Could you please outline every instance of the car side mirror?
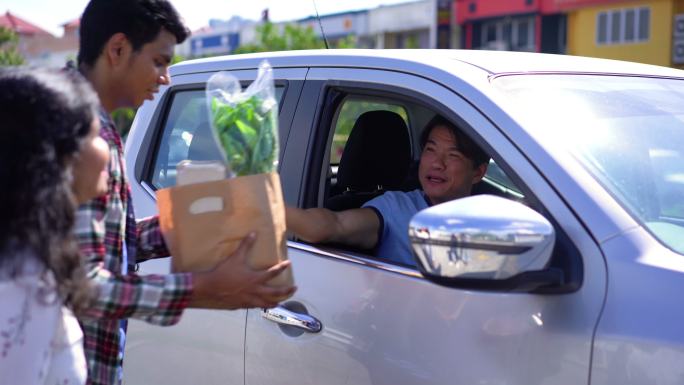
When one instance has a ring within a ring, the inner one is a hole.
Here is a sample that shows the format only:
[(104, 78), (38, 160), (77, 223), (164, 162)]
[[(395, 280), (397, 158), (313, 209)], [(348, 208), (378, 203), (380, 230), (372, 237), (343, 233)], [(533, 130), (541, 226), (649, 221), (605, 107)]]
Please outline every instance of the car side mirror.
[(409, 237), (417, 264), (426, 278), (436, 283), (447, 286), (468, 289), (532, 291), (541, 287), (562, 284), (563, 278), (562, 271), (549, 268), (555, 241), (554, 228), (545, 217), (523, 204), (507, 199), (491, 195), (476, 195), (440, 204), (426, 209), (416, 214), (409, 223)]

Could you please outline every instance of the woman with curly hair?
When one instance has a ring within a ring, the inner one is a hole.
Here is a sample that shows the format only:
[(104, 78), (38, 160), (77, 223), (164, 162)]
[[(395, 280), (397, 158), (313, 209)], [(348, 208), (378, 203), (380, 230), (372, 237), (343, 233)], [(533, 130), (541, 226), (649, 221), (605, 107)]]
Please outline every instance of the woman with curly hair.
[(74, 217), (77, 205), (105, 192), (107, 188), (107, 165), (109, 154), (107, 144), (99, 137), (98, 98), (87, 82), (76, 73), (56, 71), (0, 68), (0, 181), (5, 184), (0, 189), (0, 384), (80, 384), (85, 382), (86, 365), (83, 353), (83, 334), (73, 313), (87, 306), (90, 291), (73, 234)]

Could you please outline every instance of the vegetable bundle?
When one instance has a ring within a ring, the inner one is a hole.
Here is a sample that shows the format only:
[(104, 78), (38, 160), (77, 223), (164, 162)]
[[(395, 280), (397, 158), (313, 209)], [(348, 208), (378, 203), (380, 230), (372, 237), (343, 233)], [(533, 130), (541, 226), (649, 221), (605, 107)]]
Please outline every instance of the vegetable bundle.
[(224, 152), (226, 161), (229, 168), (235, 176), (243, 176), (276, 171), (278, 153), (277, 124), (277, 103), (274, 96), (274, 89), (271, 66), (266, 62), (261, 62), (257, 79), (248, 87), (243, 92), (237, 79), (226, 73), (220, 73), (213, 76), (209, 81), (207, 87), (207, 94), (212, 125), (215, 134)]

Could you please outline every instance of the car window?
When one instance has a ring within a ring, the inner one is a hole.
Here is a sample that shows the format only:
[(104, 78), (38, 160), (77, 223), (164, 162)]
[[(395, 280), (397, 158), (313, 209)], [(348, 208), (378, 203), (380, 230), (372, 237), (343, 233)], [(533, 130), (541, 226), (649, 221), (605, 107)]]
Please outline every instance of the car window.
[(377, 111), (377, 110), (394, 112), (400, 116), (408, 127), (409, 123), (406, 109), (402, 106), (397, 104), (393, 104), (389, 101), (385, 102), (360, 99), (347, 99), (341, 107), (334, 126), (335, 128), (330, 155), (330, 161), (331, 165), (338, 165), (340, 160), (350, 133), (359, 116), (368, 111)]
[(389, 100), (385, 101), (376, 99), (352, 98), (346, 98), (340, 107), (333, 124), (333, 131), (329, 154), (328, 182), (331, 194), (334, 195), (339, 193), (341, 188), (337, 183), (337, 175), (339, 164), (343, 154), (351, 132), (357, 122), (363, 114), (374, 111), (384, 111), (390, 114), (395, 114), (403, 120), (406, 127), (409, 127), (408, 117), (406, 109), (401, 105)]
[[(351, 94), (344, 97), (339, 105), (328, 107), (335, 110), (334, 117), (329, 124), (319, 128), (329, 136), (328, 155), (323, 157), (328, 174), (319, 193), (318, 205), (335, 211), (339, 211), (362, 207), (367, 202), (390, 191), (403, 191), (409, 193), (403, 196), (425, 200), (416, 190), (422, 190), (418, 176), (418, 167), (420, 156), (419, 136), (424, 126), (438, 113), (419, 102), (412, 102), (403, 98), (373, 96), (367, 97)], [(520, 201), (523, 197), (520, 191), (506, 174), (496, 163), (492, 162), (487, 177), (472, 193), (494, 194)], [(382, 251), (370, 250), (358, 250), (340, 245), (343, 249), (370, 255), (384, 261), (408, 267), (414, 267), (400, 261), (406, 260), (392, 255), (381, 255)], [(405, 214), (398, 212), (398, 218)]]
[(515, 184), (505, 173), (497, 163), (492, 159), (489, 163), (487, 171), (484, 178), (485, 182), (494, 186), (514, 197), (518, 198), (518, 200), (522, 202), (524, 197), (522, 192)]
[[(684, 80), (635, 77), (572, 75), (503, 76), (495, 83), (507, 98), (514, 114), (538, 137), (556, 150), (570, 152), (635, 219), (644, 224), (659, 241), (684, 255), (684, 124)], [(529, 110), (542, 104), (544, 109)]]
[[(407, 106), (402, 105), (405, 101), (400, 102), (390, 99), (381, 101), (376, 98), (370, 100), (359, 97), (349, 97), (340, 107), (334, 127), (334, 132), (330, 152), (330, 181), (332, 192), (336, 192), (336, 175), (343, 152), (350, 133), (359, 116), (368, 111), (387, 111), (395, 113), (403, 119), (413, 136), (419, 137), (420, 128), (411, 127), (409, 123)], [(485, 177), (486, 183), (499, 190), (503, 194), (507, 194), (522, 202), (523, 195), (519, 188), (510, 179), (494, 160), (491, 160)], [(403, 187), (408, 190), (419, 188), (417, 175), (408, 175)], [(416, 173), (416, 169), (411, 169), (408, 173)], [(416, 168), (416, 159), (411, 168)], [(433, 116), (435, 112), (429, 112), (429, 116)], [(418, 106), (408, 106), (408, 107), (419, 108)]]
[[(176, 165), (183, 160), (221, 160), (222, 156), (214, 140), (209, 121), (204, 88), (199, 90), (190, 90), (178, 91), (173, 94), (170, 107), (167, 114), (154, 161), (154, 165), (149, 182), (157, 189), (169, 187), (176, 185)], [(285, 86), (276, 86), (276, 99), (281, 102)]]

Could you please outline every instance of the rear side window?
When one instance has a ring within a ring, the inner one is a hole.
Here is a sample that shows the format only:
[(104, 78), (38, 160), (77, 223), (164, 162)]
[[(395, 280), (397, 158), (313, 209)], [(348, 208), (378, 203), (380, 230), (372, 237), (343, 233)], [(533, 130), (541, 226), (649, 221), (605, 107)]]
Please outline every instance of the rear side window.
[[(168, 110), (155, 157), (153, 161), (154, 166), (148, 181), (156, 190), (176, 185), (176, 165), (182, 160), (218, 160), (222, 159), (220, 151), (215, 142), (210, 124), (204, 89), (175, 92), (172, 97), (171, 105)], [(276, 86), (276, 99), (281, 102), (285, 86)]]

